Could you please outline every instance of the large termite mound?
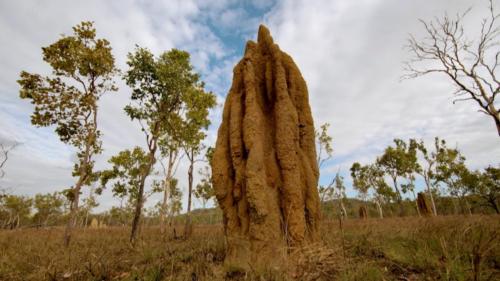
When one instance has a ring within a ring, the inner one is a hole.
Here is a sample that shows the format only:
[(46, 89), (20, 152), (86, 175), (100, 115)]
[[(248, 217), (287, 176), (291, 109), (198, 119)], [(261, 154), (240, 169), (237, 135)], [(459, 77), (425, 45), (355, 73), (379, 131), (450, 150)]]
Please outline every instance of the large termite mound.
[(225, 102), (222, 121), (219, 131), (212, 163), (213, 183), (217, 199), (222, 210), (227, 246), (226, 263), (247, 267), (251, 261), (254, 267), (256, 262), (266, 263), (279, 260), (286, 251), (287, 247), (298, 246), (317, 239), (318, 225), (320, 214), (319, 196), (317, 186), (319, 172), (316, 160), (315, 138), (313, 121), (309, 104), (307, 86), (298, 68), (290, 56), (280, 50), (273, 40), (267, 28), (261, 25), (259, 29), (257, 43), (251, 41), (247, 42), (244, 56), (234, 68), (232, 85)]

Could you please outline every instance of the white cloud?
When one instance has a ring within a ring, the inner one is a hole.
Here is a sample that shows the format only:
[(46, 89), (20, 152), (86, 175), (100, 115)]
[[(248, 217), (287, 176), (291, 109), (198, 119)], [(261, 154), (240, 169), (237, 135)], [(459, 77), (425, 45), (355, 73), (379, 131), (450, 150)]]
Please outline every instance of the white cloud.
[[(452, 104), (452, 88), (446, 77), (430, 76), (414, 80), (399, 82), (402, 71), (402, 62), (408, 55), (403, 47), (409, 33), (422, 35), (418, 18), (430, 19), (442, 15), (447, 11), (451, 14), (465, 10), (478, 1), (435, 1), (423, 3), (410, 1), (291, 1), (281, 2), (276, 9), (266, 14), (266, 19), (278, 44), (295, 59), (308, 84), (312, 109), (316, 124), (327, 122), (332, 123), (330, 131), (334, 139), (335, 157), (330, 166), (323, 169), (326, 175), (335, 173), (340, 165), (344, 171), (344, 175), (348, 178), (348, 170), (353, 161), (372, 161), (395, 138), (424, 138), (430, 145), (434, 136), (439, 136), (458, 146), (467, 157), (469, 165), (476, 169), (492, 163), (498, 163), (500, 148), (496, 131), (491, 119), (476, 112), (476, 105), (468, 102)], [(487, 2), (481, 2), (483, 6), (477, 5), (470, 15), (468, 24), (480, 24), (480, 14)]]
[[(0, 122), (2, 139), (15, 139), (24, 143), (13, 152), (2, 185), (12, 188), (13, 192), (23, 194), (31, 194), (56, 190), (72, 185), (74, 180), (71, 176), (74, 154), (74, 149), (61, 143), (53, 132), (53, 128), (36, 128), (30, 124), (29, 117), (32, 107), (29, 103), (18, 98), (18, 87), (16, 81), (21, 70), (42, 73), (47, 73), (51, 70), (41, 61), (41, 48), (55, 41), (60, 34), (71, 34), (71, 27), (83, 20), (95, 21), (98, 37), (104, 37), (110, 41), (118, 68), (125, 69), (126, 54), (132, 50), (136, 44), (150, 48), (156, 54), (174, 47), (185, 49), (191, 52), (194, 66), (208, 76), (213, 71), (222, 75), (219, 65), (214, 68), (210, 63), (211, 58), (223, 61), (226, 53), (222, 42), (204, 25), (197, 2), (191, 1), (170, 1), (166, 3), (155, 2), (113, 1), (103, 3), (99, 1), (76, 2), (60, 1), (47, 1), (43, 3), (35, 1), (28, 2), (2, 2), (0, 8), (0, 32), (8, 39), (1, 45), (0, 67)], [(103, 135), (104, 154), (96, 157), (96, 168), (103, 168), (107, 166), (107, 159), (121, 150), (138, 145), (144, 147), (145, 141), (137, 123), (130, 121), (123, 111), (123, 107), (128, 103), (129, 89), (118, 78), (119, 92), (105, 95), (101, 101), (99, 121)], [(102, 207), (109, 207), (109, 203), (114, 202), (109, 191), (100, 198)], [(210, 86), (220, 94), (224, 92), (218, 87), (222, 84), (218, 77), (212, 77)], [(187, 172), (185, 165), (179, 168), (178, 175), (182, 187), (186, 186), (185, 176)]]

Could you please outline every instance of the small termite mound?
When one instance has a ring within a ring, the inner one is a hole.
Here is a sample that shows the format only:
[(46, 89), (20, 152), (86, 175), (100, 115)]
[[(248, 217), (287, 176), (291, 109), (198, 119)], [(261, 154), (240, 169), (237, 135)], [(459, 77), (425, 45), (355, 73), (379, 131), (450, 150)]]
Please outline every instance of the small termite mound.
[(227, 245), (226, 264), (246, 269), (258, 267), (262, 265), (268, 267), (279, 262), (281, 257), (285, 256), (289, 248), (301, 246), (318, 238), (318, 223), (320, 216), (319, 196), (317, 186), (319, 173), (316, 158), (314, 126), (309, 103), (306, 83), (294, 61), (275, 44), (267, 28), (261, 25), (259, 29), (257, 43), (251, 41), (247, 42), (244, 56), (234, 68), (232, 86), (226, 98), (212, 163), (213, 183), (219, 205), (223, 212), (223, 220)]
[(99, 226), (99, 222), (96, 218), (92, 218), (90, 225), (90, 228), (98, 228)]
[(359, 218), (362, 219), (367, 219), (368, 217), (367, 210), (365, 206), (360, 206), (359, 209)]
[(432, 216), (433, 213), (432, 212), (431, 206), (427, 197), (423, 192), (419, 192), (417, 196), (417, 203), (419, 211), (422, 216), (428, 217)]

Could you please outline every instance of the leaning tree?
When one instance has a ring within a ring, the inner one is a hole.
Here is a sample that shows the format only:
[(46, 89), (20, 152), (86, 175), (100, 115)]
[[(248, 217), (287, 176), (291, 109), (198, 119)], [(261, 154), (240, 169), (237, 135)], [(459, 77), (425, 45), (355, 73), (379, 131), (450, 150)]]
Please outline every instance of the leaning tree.
[(34, 106), (34, 111), (31, 117), (32, 124), (39, 127), (56, 126), (55, 130), (61, 141), (76, 148), (78, 160), (73, 169), (73, 176), (79, 177), (74, 186), (66, 190), (66, 195), (70, 202), (70, 218), (67, 224), (64, 237), (65, 245), (69, 245), (71, 234), (71, 229), (75, 227), (79, 205), (79, 197), (83, 186), (88, 185), (96, 179), (94, 169), (94, 156), (102, 152), (101, 133), (98, 127), (98, 100), (107, 92), (117, 90), (113, 78), (117, 71), (109, 42), (105, 39), (96, 39), (96, 32), (92, 22), (83, 22), (73, 27), (73, 35), (68, 36), (64, 35), (59, 40), (47, 47), (42, 47), (43, 59), (52, 67), (52, 75), (43, 76), (22, 71), (18, 82), (21, 87), (19, 96), (23, 99), (29, 99)]
[[(141, 211), (145, 196), (144, 193), (144, 174), (149, 168), (151, 159), (150, 154), (139, 147), (135, 147), (132, 149), (128, 149), (121, 151), (116, 155), (111, 157), (108, 161), (112, 166), (110, 169), (101, 171), (100, 176), (101, 188), (105, 188), (107, 185), (111, 186), (113, 195), (120, 198), (128, 198), (128, 202), (132, 203), (136, 206), (141, 205)], [(153, 188), (152, 192), (158, 191)], [(131, 235), (136, 234), (133, 231)]]

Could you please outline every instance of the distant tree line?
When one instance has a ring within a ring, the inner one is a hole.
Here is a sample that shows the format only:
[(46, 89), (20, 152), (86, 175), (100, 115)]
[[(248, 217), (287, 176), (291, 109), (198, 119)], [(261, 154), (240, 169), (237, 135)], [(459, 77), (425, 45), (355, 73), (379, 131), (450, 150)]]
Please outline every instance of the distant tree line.
[[(371, 202), (376, 206), (378, 217), (384, 218), (384, 209), (390, 209), (392, 215), (404, 216), (410, 213), (420, 215), (417, 199), (417, 182), (420, 182), (421, 189), (429, 199), (433, 215), (444, 214), (466, 214), (490, 212), (500, 214), (500, 166), (489, 166), (481, 170), (470, 170), (465, 163), (466, 158), (462, 154), (458, 148), (448, 148), (446, 141), (436, 137), (432, 146), (428, 147), (423, 140), (410, 139), (406, 141), (399, 139), (394, 139), (394, 144), (388, 146), (372, 163), (362, 164), (355, 161), (350, 168), (350, 174), (352, 178), (352, 185), (362, 202)], [(342, 176), (337, 172), (328, 185), (319, 187), (321, 202), (333, 201), (338, 202), (339, 212), (345, 216), (347, 212), (344, 201), (346, 200), (345, 189)], [(319, 154), (318, 163), (331, 157), (331, 137), (326, 139), (328, 124), (324, 124), (316, 134)], [(409, 210), (408, 202), (413, 204), (413, 210)], [(322, 156), (321, 151), (327, 151), (326, 156)], [(393, 210), (397, 206), (397, 213)]]

